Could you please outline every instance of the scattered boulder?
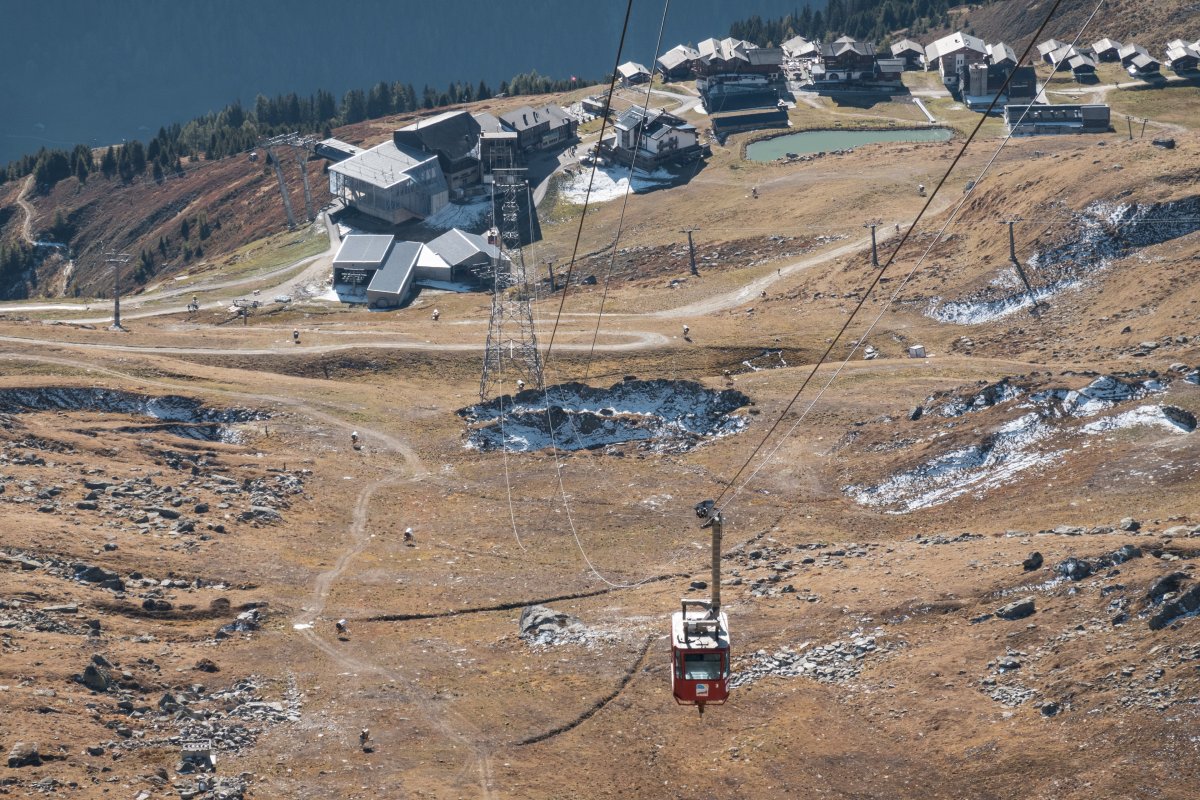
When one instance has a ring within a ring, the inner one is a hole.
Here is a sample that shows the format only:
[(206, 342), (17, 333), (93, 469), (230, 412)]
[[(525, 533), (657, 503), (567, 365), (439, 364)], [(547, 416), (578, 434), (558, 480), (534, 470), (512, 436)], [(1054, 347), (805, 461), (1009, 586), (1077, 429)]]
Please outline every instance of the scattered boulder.
[(144, 610), (152, 612), (163, 612), (173, 610), (173, 604), (168, 601), (156, 598), (148, 598), (143, 601), (142, 606)]
[(1131, 532), (1139, 530), (1141, 526), (1138, 521), (1130, 517), (1126, 517), (1121, 520), (1118, 527), (1123, 531)]
[(88, 664), (82, 675), (81, 681), (87, 688), (97, 692), (107, 692), (113, 683), (111, 667), (102, 657), (97, 656), (93, 658), (93, 662)]
[(996, 610), (996, 615), (1001, 618), (1008, 620), (1016, 620), (1028, 617), (1035, 613), (1035, 599), (1032, 595), (1026, 597), (1008, 604)]
[(1182, 581), (1187, 579), (1188, 575), (1183, 572), (1173, 572), (1154, 580), (1147, 592), (1146, 601), (1152, 604), (1160, 602), (1168, 594), (1178, 592)]
[(1044, 562), (1042, 554), (1037, 551), (1033, 551), (1022, 563), (1024, 571), (1033, 571), (1041, 568)]
[(111, 581), (115, 579), (119, 581), (119, 575), (114, 572), (98, 566), (83, 564), (75, 564), (75, 578), (82, 581), (96, 583), (103, 583)]
[(28, 766), (40, 766), (42, 762), (37, 743), (17, 742), (13, 746), (8, 755), (7, 763), (8, 767), (13, 769)]
[(209, 673), (215, 673), (220, 671), (218, 665), (211, 660), (206, 658), (202, 658), (193, 667), (194, 670)]
[(1093, 574), (1094, 570), (1092, 565), (1087, 560), (1070, 557), (1056, 566), (1055, 571), (1062, 576), (1068, 578), (1073, 581), (1079, 581)]
[(1142, 557), (1142, 552), (1140, 548), (1134, 545), (1127, 544), (1112, 553), (1109, 557), (1114, 564), (1121, 564), (1134, 558), (1138, 558)]
[(563, 612), (557, 612), (543, 605), (532, 605), (524, 609), (519, 620), (520, 636), (530, 642), (546, 645), (564, 633), (582, 633), (583, 626), (580, 620)]
[(1162, 608), (1158, 613), (1151, 617), (1148, 624), (1151, 630), (1161, 630), (1180, 617), (1200, 611), (1200, 584), (1196, 584), (1184, 592), (1175, 600), (1164, 604)]

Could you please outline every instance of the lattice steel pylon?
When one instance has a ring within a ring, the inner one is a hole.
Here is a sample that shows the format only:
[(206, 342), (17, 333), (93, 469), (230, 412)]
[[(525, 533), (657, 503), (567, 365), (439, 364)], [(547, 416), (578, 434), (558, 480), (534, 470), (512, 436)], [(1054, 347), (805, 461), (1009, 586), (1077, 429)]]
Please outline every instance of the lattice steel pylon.
[(310, 221), (315, 219), (314, 206), (305, 164), (307, 154), (313, 150), (317, 142), (316, 136), (302, 136), (296, 132), (286, 133), (261, 141), (259, 145), (266, 150), (274, 168), (281, 192), (289, 229), (294, 231), (296, 223), (286, 183), (278, 153), (281, 148), (290, 148), (296, 156), (299, 171), (302, 178), (306, 217)]
[(532, 289), (528, 283), (521, 245), (521, 199), (523, 194), (530, 216), (534, 211), (524, 169), (495, 169), (492, 174), (493, 209), (497, 210), (494, 228), (489, 236), (495, 247), (491, 266), (493, 290), (489, 327), (486, 341), (479, 397), (485, 401), (491, 396), (522, 386), (539, 390), (544, 388), (543, 367), (532, 316)]

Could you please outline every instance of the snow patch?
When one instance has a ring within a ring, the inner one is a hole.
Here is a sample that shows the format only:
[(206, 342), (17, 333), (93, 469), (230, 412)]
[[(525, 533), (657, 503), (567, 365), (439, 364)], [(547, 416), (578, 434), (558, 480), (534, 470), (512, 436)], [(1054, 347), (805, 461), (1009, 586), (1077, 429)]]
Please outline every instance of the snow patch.
[(489, 195), (463, 203), (450, 203), (435, 213), (422, 220), (421, 224), (429, 228), (440, 230), (447, 230), (454, 228), (471, 231), (479, 230), (483, 228), (486, 215), (491, 212), (491, 204)]
[[(1162, 243), (1200, 230), (1200, 196), (1174, 202), (1143, 204), (1095, 202), (1073, 215), (1076, 234), (1059, 245), (1035, 252), (1026, 262), (1026, 271), (1035, 287), (1033, 294), (1039, 303), (1065, 290), (1080, 286), (1085, 280), (1106, 270), (1113, 262), (1139, 249)], [(972, 325), (994, 321), (1032, 305), (1033, 301), (1023, 286), (1013, 284), (1015, 269), (1002, 273), (992, 281), (992, 288), (1007, 291), (1005, 295), (995, 297), (990, 289), (963, 300), (944, 301), (936, 297), (932, 299), (925, 313), (933, 319), (951, 324)]]
[(1145, 405), (1131, 410), (1086, 424), (1080, 431), (1085, 434), (1096, 434), (1140, 426), (1151, 426), (1163, 428), (1178, 433), (1191, 433), (1197, 428), (1195, 418), (1187, 412), (1170, 406), (1156, 405)]
[(1117, 414), (1106, 416), (1073, 429), (1062, 429), (1062, 422), (1095, 417), (1120, 405), (1166, 391), (1166, 385), (1159, 380), (1129, 381), (1110, 376), (1099, 376), (1080, 389), (1052, 388), (1028, 394), (1005, 379), (964, 398), (952, 400), (941, 407), (940, 415), (951, 418), (1003, 405), (1026, 412), (1002, 424), (976, 444), (951, 450), (895, 475), (876, 485), (849, 485), (842, 491), (860, 505), (884, 509), (889, 513), (900, 514), (939, 505), (968, 493), (980, 494), (1016, 480), (1021, 473), (1053, 463), (1070, 452), (1070, 448), (1055, 447), (1051, 440), (1066, 435), (1087, 437), (1111, 431), (1149, 425), (1184, 433), (1196, 430), (1196, 416), (1182, 409), (1166, 405), (1145, 405)]
[[(591, 169), (585, 169), (572, 176), (559, 187), (560, 195), (568, 202), (581, 205), (586, 201), (594, 203), (614, 200), (623, 197), (629, 189), (631, 184), (633, 193), (642, 193), (672, 185), (678, 178), (670, 172), (662, 168), (648, 173), (638, 169), (633, 170), (631, 182), (629, 167), (616, 165), (596, 167), (594, 181)], [(591, 188), (589, 201), (589, 184)]]
[(264, 412), (241, 408), (215, 409), (206, 408), (199, 400), (176, 395), (150, 396), (117, 390), (75, 387), (42, 387), (37, 388), (15, 388), (0, 390), (0, 413), (15, 414), (45, 411), (73, 411), (122, 414), (146, 417), (162, 422), (180, 424), (164, 426), (163, 430), (180, 437), (210, 441), (237, 441), (238, 433), (227, 425), (269, 419), (270, 415)]
[(605, 390), (571, 382), (542, 390), (528, 390), (458, 410), (469, 426), (466, 446), (486, 451), (504, 448), (511, 452), (535, 451), (551, 448), (568, 451), (595, 449), (631, 442), (640, 442), (640, 447), (660, 452), (682, 452), (699, 445), (703, 440), (737, 433), (746, 426), (745, 418), (732, 412), (750, 403), (749, 397), (735, 390), (711, 390), (691, 381), (625, 380)]

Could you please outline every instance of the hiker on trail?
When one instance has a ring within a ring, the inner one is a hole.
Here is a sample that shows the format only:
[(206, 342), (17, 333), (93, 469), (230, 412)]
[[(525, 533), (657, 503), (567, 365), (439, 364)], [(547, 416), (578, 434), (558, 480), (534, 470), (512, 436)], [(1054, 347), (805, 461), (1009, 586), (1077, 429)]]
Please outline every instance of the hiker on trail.
[(298, 329), (294, 329), (292, 333), (294, 343), (299, 344), (300, 333)]
[(762, 290), (760, 295), (762, 299), (766, 299), (767, 297), (767, 292), (766, 290)]
[(404, 532), (404, 542), (409, 543), (416, 541), (412, 527), (407, 527)]
[(919, 196), (925, 196), (926, 192), (925, 185), (919, 183), (917, 188)]
[(360, 746), (365, 748), (370, 738), (370, 733), (368, 728), (362, 728), (359, 735)]
[(335, 622), (335, 628), (339, 638), (348, 636), (348, 624), (344, 618)]
[(518, 392), (523, 391), (525, 387), (525, 382), (521, 379), (517, 379), (517, 386)]
[(358, 431), (352, 431), (350, 435), (352, 443), (352, 445), (357, 445), (358, 441)]
[(690, 331), (690, 327), (686, 324), (685, 323), (682, 327), (683, 331), (683, 335), (685, 338), (689, 336)]
[(440, 315), (439, 309), (435, 308), (432, 312), (432, 318), (435, 322), (439, 319)]

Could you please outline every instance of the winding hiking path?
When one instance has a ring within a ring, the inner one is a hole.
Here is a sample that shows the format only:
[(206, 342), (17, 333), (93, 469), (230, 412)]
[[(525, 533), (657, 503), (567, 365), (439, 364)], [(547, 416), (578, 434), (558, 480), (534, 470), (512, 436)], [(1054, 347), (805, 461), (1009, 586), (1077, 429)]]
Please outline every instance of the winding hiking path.
[(32, 189), (34, 185), (34, 175), (29, 175), (25, 181), (23, 186), (17, 198), (17, 202), (23, 211), (25, 216), (21, 226), (21, 231), (23, 239), (30, 245), (34, 245), (35, 241), (33, 236), (32, 225), (33, 221), (36, 217), (36, 211), (26, 198), (28, 194)]

